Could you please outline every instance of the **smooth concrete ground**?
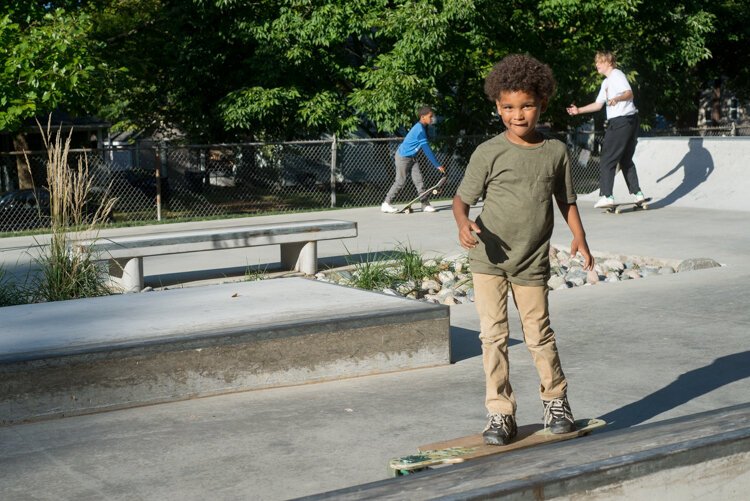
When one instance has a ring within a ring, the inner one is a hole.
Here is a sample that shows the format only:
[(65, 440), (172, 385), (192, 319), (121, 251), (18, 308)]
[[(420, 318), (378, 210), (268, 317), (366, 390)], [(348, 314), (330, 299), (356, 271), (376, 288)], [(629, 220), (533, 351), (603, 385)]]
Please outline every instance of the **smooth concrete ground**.
[[(0, 497), (4, 499), (287, 499), (385, 478), (388, 458), (414, 451), (418, 445), (481, 431), (484, 424), (483, 387), (477, 317), (473, 304), (450, 307), (455, 363), (449, 366), (269, 390), (263, 390), (0, 428)], [(601, 417), (610, 422), (609, 431), (750, 401), (747, 379), (750, 374), (750, 236), (747, 212), (672, 207), (619, 215), (602, 214), (582, 201), (581, 212), (593, 251), (677, 259), (711, 256), (725, 267), (552, 292), (550, 297), (552, 319), (570, 386), (569, 397), (577, 417)], [(385, 215), (372, 208), (258, 218), (258, 222), (333, 217), (358, 221), (360, 236), (353, 242), (330, 242), (319, 250), (321, 258), (372, 253), (405, 243), (428, 254), (447, 255), (461, 253), (448, 203), (439, 203), (436, 214)], [(195, 255), (146, 261), (146, 274), (164, 282), (192, 278), (191, 269), (211, 269), (219, 261), (226, 269), (278, 260), (277, 250), (271, 247), (238, 253)], [(537, 377), (523, 344), (518, 322), (512, 310), (512, 380), (519, 404), (517, 419), (524, 424), (541, 419)], [(29, 239), (4, 239), (2, 255), (7, 266), (20, 256)], [(571, 239), (563, 221), (558, 217), (553, 242), (567, 245)]]

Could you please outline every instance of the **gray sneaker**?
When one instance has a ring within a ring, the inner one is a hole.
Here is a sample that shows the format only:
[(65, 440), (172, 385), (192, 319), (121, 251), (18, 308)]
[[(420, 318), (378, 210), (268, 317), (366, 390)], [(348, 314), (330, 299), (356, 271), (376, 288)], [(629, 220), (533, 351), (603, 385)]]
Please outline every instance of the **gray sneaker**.
[(576, 430), (575, 420), (574, 420), (567, 397), (563, 397), (547, 401), (543, 400), (544, 413), (543, 418), (545, 428), (549, 428), (552, 433), (557, 434), (567, 433)]
[(517, 435), (517, 428), (514, 416), (505, 414), (488, 414), (489, 421), (483, 432), (484, 443), (488, 445), (506, 445)]

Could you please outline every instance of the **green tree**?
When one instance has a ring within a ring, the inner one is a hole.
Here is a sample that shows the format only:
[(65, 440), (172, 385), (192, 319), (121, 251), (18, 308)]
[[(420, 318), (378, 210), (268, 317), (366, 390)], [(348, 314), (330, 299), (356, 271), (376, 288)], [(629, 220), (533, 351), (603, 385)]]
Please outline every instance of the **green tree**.
[[(0, 130), (15, 134), (14, 145), (16, 150), (26, 149), (25, 137), (20, 133), (23, 122), (30, 118), (44, 115), (58, 108), (64, 108), (73, 112), (95, 110), (100, 102), (101, 92), (94, 92), (107, 66), (93, 56), (95, 43), (88, 37), (92, 27), (90, 17), (83, 11), (68, 13), (55, 2), (17, 2), (7, 3), (0, 8), (0, 100)], [(21, 187), (29, 187), (33, 180), (25, 163), (19, 160), (18, 167), (19, 183)], [(73, 6), (76, 2), (61, 2)]]
[(710, 59), (703, 61), (697, 66), (695, 76), (697, 81), (701, 83), (701, 89), (713, 89), (712, 119), (721, 119), (721, 103), (722, 89), (728, 90), (744, 101), (750, 100), (750, 52), (747, 48), (750, 41), (750, 6), (747, 2), (735, 0), (722, 0), (708, 3), (707, 7), (715, 17), (715, 29), (709, 34), (707, 46), (712, 55)]
[(327, 132), (345, 134), (360, 129), (372, 135), (389, 134), (411, 124), (419, 104), (433, 104), (442, 118), (440, 131), (447, 134), (484, 132), (494, 127), (493, 108), (483, 94), (483, 78), (494, 63), (510, 52), (528, 52), (551, 65), (559, 82), (559, 91), (544, 119), (562, 128), (571, 120), (563, 110), (567, 104), (593, 98), (600, 81), (592, 63), (596, 49), (615, 50), (638, 93), (639, 106), (647, 119), (657, 112), (677, 116), (695, 105), (696, 65), (708, 56), (706, 37), (713, 28), (713, 16), (698, 2), (623, 0), (439, 0), (260, 0), (251, 4), (234, 0), (111, 0), (98, 19), (97, 40), (106, 43), (112, 66), (127, 66), (128, 72), (119, 75), (117, 94), (122, 98), (107, 109), (107, 115), (124, 127), (164, 126), (186, 131), (193, 140), (280, 139), (314, 137)]
[[(248, 2), (236, 0), (70, 0), (66, 2), (14, 2), (0, 9), (3, 21), (0, 32), (3, 65), (0, 86), (5, 100), (0, 109), (0, 126), (9, 131), (24, 119), (56, 107), (97, 113), (121, 128), (180, 130), (194, 141), (307, 138), (330, 132), (345, 134), (361, 129), (372, 135), (389, 134), (413, 123), (417, 106), (431, 103), (442, 118), (440, 133), (478, 133), (496, 129), (497, 120), (483, 92), (483, 79), (493, 64), (510, 52), (527, 52), (552, 65), (560, 87), (544, 119), (561, 128), (572, 122), (564, 111), (566, 104), (592, 99), (601, 80), (592, 66), (596, 49), (614, 50), (637, 91), (638, 105), (647, 121), (657, 112), (679, 120), (697, 107), (695, 98), (713, 47), (739, 47), (748, 38), (744, 30), (735, 38), (716, 35), (716, 29), (736, 26), (733, 22), (716, 20), (738, 6), (737, 0), (724, 0), (710, 8), (700, 1), (646, 0), (263, 0)], [(746, 68), (732, 68), (728, 59), (716, 59), (719, 68), (740, 80)]]

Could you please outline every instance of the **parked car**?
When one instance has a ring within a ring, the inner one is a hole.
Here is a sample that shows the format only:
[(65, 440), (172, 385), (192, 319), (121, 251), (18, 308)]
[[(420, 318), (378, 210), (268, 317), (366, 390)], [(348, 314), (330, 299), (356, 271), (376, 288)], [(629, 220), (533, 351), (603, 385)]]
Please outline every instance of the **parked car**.
[(157, 182), (161, 184), (161, 204), (168, 204), (170, 199), (171, 191), (168, 177), (157, 180), (153, 171), (142, 169), (134, 168), (127, 170), (122, 170), (113, 173), (110, 192), (112, 196), (118, 199), (117, 209), (136, 210), (155, 205), (157, 190)]
[[(50, 212), (50, 201), (49, 192), (45, 189), (39, 188), (35, 189), (24, 189), (7, 192), (0, 197), (0, 232), (15, 231), (48, 227), (51, 225)], [(84, 207), (86, 220), (90, 220), (95, 214), (99, 205), (99, 201), (92, 201)], [(112, 222), (113, 218), (111, 212), (103, 219), (107, 222)]]

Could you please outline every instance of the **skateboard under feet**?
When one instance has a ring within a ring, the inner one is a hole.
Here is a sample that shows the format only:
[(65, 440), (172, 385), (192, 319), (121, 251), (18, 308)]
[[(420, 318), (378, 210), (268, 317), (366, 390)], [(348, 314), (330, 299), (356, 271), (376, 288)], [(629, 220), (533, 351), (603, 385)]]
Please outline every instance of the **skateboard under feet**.
[(618, 203), (604, 210), (605, 213), (614, 213), (619, 214), (623, 212), (623, 209), (632, 206), (632, 210), (644, 210), (648, 209), (649, 203), (653, 198), (649, 197), (640, 202), (634, 202)]
[(603, 428), (606, 424), (604, 420), (592, 418), (576, 420), (576, 430), (568, 433), (560, 434), (554, 434), (540, 424), (527, 425), (519, 427), (516, 437), (509, 444), (502, 446), (484, 444), (483, 437), (479, 434), (431, 444), (420, 446), (415, 454), (394, 458), (389, 461), (389, 476), (402, 476), (411, 474), (438, 466), (460, 463), (476, 458), (505, 453), (543, 444), (567, 440), (587, 435), (598, 429)]

